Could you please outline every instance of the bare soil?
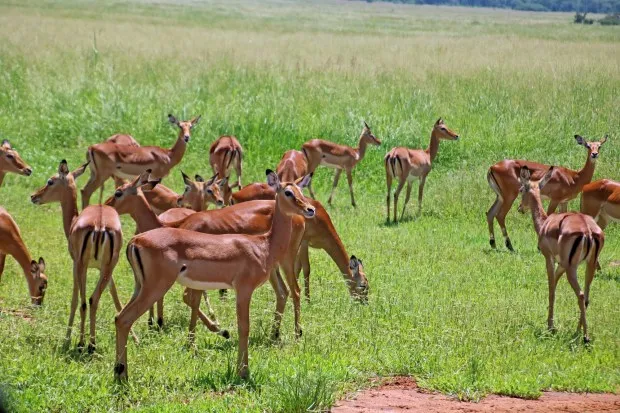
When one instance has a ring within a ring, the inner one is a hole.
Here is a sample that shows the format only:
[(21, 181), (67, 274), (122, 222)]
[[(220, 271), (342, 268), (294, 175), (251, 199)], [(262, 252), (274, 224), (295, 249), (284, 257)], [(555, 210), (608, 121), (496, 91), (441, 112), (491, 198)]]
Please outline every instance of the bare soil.
[(463, 402), (445, 395), (426, 391), (417, 387), (415, 381), (408, 377), (396, 377), (379, 387), (356, 394), (352, 399), (339, 402), (331, 411), (335, 413), (366, 412), (422, 412), (426, 413), (445, 412), (474, 413), (482, 412), (487, 413), (495, 412), (502, 413), (527, 412), (531, 413), (564, 412), (577, 413), (620, 412), (620, 395), (610, 394), (593, 394), (553, 392), (544, 392), (538, 400), (531, 400), (493, 395), (487, 397), (477, 403), (471, 402)]

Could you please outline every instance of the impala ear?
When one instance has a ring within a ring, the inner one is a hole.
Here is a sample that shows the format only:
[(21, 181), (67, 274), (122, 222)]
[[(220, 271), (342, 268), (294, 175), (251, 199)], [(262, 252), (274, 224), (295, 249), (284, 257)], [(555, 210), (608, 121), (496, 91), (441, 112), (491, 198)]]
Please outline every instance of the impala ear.
[(205, 182), (203, 177), (201, 175), (197, 174), (195, 176), (195, 181), (198, 182)]
[(576, 140), (579, 145), (586, 146), (587, 148), (587, 144), (586, 139), (579, 135), (574, 135), (575, 140)]
[(192, 182), (190, 178), (182, 171), (181, 171), (183, 179), (185, 185), (191, 185)]
[(206, 185), (210, 186), (211, 185), (214, 183), (218, 175), (217, 173), (215, 174), (207, 181)]
[(311, 173), (297, 180), (296, 185), (300, 188), (304, 188), (308, 187), (311, 183), (313, 173)]
[(8, 150), (12, 149), (11, 145), (7, 139), (4, 139), (2, 142), (2, 148)]
[(200, 121), (201, 117), (201, 115), (199, 115), (190, 121), (191, 125), (190, 128), (192, 128)]
[(31, 270), (30, 268), (31, 274), (35, 279), (40, 277), (40, 268), (37, 262), (33, 260), (31, 262)]
[(606, 141), (607, 143), (608, 138), (608, 134), (607, 136), (606, 134), (600, 142), (600, 145), (603, 145)]
[(366, 122), (364, 120), (364, 127), (368, 129), (370, 129), (370, 128)]
[(171, 114), (168, 114), (168, 120), (171, 124), (175, 124), (175, 125), (179, 126), (179, 122), (176, 118), (176, 117)]
[(542, 191), (542, 189), (548, 182), (551, 178), (553, 174), (554, 168), (554, 166), (551, 166), (543, 177), (540, 181), (538, 186)]
[(441, 125), (444, 124), (444, 120), (440, 117), (440, 119), (439, 117), (435, 124), (437, 127), (437, 125)]
[(161, 181), (161, 179), (156, 179), (158, 180), (151, 180), (145, 183), (141, 186), (141, 189), (144, 191), (152, 191)]
[(44, 274), (46, 265), (44, 260), (43, 257), (40, 257), (38, 262), (39, 270), (42, 274), (43, 272)]
[(133, 181), (131, 186), (135, 188), (144, 185), (149, 182), (150, 175), (152, 171), (151, 169), (148, 169), (140, 175)]
[(359, 268), (359, 261), (353, 254), (350, 258), (349, 268), (354, 272), (356, 272)]
[(226, 178), (222, 178), (218, 183), (218, 186), (221, 188), (225, 188), (228, 182), (228, 177), (224, 177)]
[(523, 166), (520, 170), (520, 180), (523, 186), (528, 185), (529, 185), (531, 174), (530, 170), (527, 166)]
[(67, 161), (63, 159), (60, 163), (58, 168), (58, 172), (59, 176), (63, 177), (63, 178), (67, 176), (70, 173), (68, 168)]
[(266, 172), (267, 180), (267, 184), (278, 192), (281, 188), (280, 181), (278, 176), (275, 172), (270, 169), (267, 169)]
[(86, 170), (90, 162), (91, 161), (88, 161), (73, 171), (71, 174), (75, 180), (76, 179), (79, 178)]

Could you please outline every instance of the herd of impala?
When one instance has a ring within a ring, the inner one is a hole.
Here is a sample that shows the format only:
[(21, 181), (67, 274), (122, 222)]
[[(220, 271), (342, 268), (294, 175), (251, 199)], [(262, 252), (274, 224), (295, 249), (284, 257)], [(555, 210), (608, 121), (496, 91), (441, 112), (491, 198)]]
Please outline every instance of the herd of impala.
[[(191, 310), (189, 339), (192, 343), (198, 318), (212, 331), (228, 339), (228, 331), (220, 328), (205, 291), (235, 289), (239, 345), (237, 367), (239, 376), (248, 377), (249, 308), (253, 292), (268, 280), (276, 293), (276, 306), (271, 337), (277, 340), (287, 297), (292, 296), (296, 337), (301, 336), (300, 313), (300, 289), (297, 277), (303, 269), (306, 295), (309, 300), (309, 247), (325, 250), (341, 271), (352, 297), (366, 302), (369, 286), (361, 260), (348, 254), (326, 210), (320, 203), (301, 194), (306, 186), (314, 199), (310, 178), (319, 165), (336, 169), (330, 205), (342, 170), (346, 172), (352, 203), (355, 207), (352, 170), (364, 157), (368, 145), (381, 145), (365, 122), (356, 148), (313, 138), (299, 150), (286, 151), (275, 171), (267, 170), (267, 183), (253, 183), (242, 187), (243, 148), (234, 136), (222, 136), (210, 146), (209, 161), (214, 174), (208, 181), (197, 175), (192, 179), (182, 172), (185, 191), (181, 196), (160, 183), (183, 158), (193, 130), (201, 116), (182, 122), (170, 114), (168, 120), (180, 130), (172, 149), (141, 145), (130, 135), (117, 134), (87, 149), (87, 162), (71, 172), (65, 159), (60, 162), (57, 173), (30, 197), (35, 205), (59, 201), (70, 255), (73, 261), (73, 292), (65, 342), (70, 343), (76, 309), (80, 310), (80, 335), (78, 347), (83, 349), (86, 313), (89, 306), (89, 352), (95, 351), (96, 315), (100, 296), (108, 285), (117, 311), (115, 377), (127, 378), (127, 340), (134, 322), (149, 310), (149, 324), (154, 324), (154, 309), (157, 305), (157, 325), (163, 326), (163, 296), (177, 282), (186, 288), (182, 297)], [(564, 272), (578, 298), (581, 313), (578, 328), (588, 342), (586, 315), (590, 287), (604, 242), (603, 230), (610, 220), (620, 219), (620, 183), (608, 180), (591, 182), (600, 148), (607, 140), (589, 141), (576, 134), (575, 141), (587, 149), (586, 165), (579, 171), (520, 160), (504, 160), (490, 167), (486, 179), (497, 197), (487, 214), (491, 247), (496, 248), (492, 219), (498, 220), (508, 249), (513, 250), (504, 219), (520, 191), (522, 196), (519, 212), (531, 210), (539, 248), (546, 260), (549, 285), (548, 327), (553, 330), (553, 310), (556, 284)], [(401, 190), (407, 183), (407, 191), (401, 215), (402, 220), (415, 177), (419, 179), (418, 210), (420, 214), (425, 183), (442, 140), (456, 140), (460, 137), (440, 119), (435, 122), (427, 150), (394, 147), (384, 158), (387, 187), (387, 222), (391, 219), (390, 209), (392, 180), (399, 180), (393, 199), (393, 222), (398, 220), (397, 206)], [(33, 261), (21, 237), (19, 228), (8, 212), (0, 207), (0, 277), (7, 254), (13, 256), (23, 269), (33, 304), (42, 304), (48, 282), (43, 258)], [(124, 308), (119, 300), (112, 275), (121, 253), (122, 233), (119, 214), (129, 214), (136, 222), (136, 234), (127, 245), (126, 255), (134, 274), (135, 290)], [(0, 149), (0, 186), (7, 171), (30, 176), (33, 171), (5, 139)], [(103, 205), (89, 205), (90, 196), (111, 177), (118, 188)], [(86, 305), (86, 269), (99, 268), (100, 278)], [(76, 181), (88, 168), (91, 176), (82, 191), (82, 212), (78, 210)], [(582, 192), (581, 213), (566, 213), (567, 202), (577, 197)], [(577, 281), (577, 266), (587, 262), (585, 294)], [(541, 198), (551, 200), (546, 213), (542, 207)], [(204, 296), (209, 314), (199, 309)], [(229, 184), (234, 169), (237, 182)], [(221, 209), (207, 210), (210, 203)], [(559, 204), (562, 212), (553, 213)]]

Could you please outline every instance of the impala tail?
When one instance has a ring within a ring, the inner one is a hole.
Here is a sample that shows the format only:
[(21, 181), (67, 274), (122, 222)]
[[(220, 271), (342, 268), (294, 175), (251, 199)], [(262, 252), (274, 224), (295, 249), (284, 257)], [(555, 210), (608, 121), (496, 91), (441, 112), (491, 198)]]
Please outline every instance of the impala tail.
[(393, 178), (397, 178), (402, 175), (403, 169), (402, 161), (398, 155), (391, 152), (384, 157), (386, 169)]

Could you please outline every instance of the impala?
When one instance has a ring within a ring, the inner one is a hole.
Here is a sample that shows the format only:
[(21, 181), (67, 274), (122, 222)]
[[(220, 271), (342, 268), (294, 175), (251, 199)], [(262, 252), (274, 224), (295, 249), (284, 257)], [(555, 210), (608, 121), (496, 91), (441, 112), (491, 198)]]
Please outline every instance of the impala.
[(69, 253), (73, 261), (73, 291), (70, 314), (65, 342), (70, 343), (73, 323), (77, 306), (79, 292), (81, 304), (80, 309), (80, 339), (77, 347), (84, 348), (84, 331), (86, 307), (86, 277), (88, 268), (98, 268), (100, 272), (99, 282), (89, 300), (90, 308), (90, 339), (88, 351), (92, 353), (95, 349), (95, 334), (96, 316), (100, 295), (110, 282), (110, 292), (118, 312), (121, 306), (112, 277), (113, 270), (118, 260), (122, 239), (121, 224), (118, 215), (114, 209), (108, 206), (99, 205), (89, 206), (78, 214), (76, 179), (83, 174), (88, 164), (83, 165), (71, 173), (63, 159), (59, 164), (58, 173), (50, 178), (44, 186), (31, 195), (31, 202), (38, 205), (54, 202), (60, 202), (62, 211), (64, 231), (68, 242)]
[(179, 121), (173, 116), (169, 114), (168, 121), (179, 127), (180, 131), (176, 142), (171, 149), (167, 149), (155, 146), (147, 146), (121, 145), (109, 142), (92, 145), (88, 148), (87, 157), (90, 166), (91, 174), (88, 182), (82, 191), (82, 199), (83, 207), (88, 206), (91, 195), (97, 188), (101, 187), (108, 178), (112, 177), (133, 179), (147, 169), (151, 169), (153, 178), (162, 178), (168, 175), (171, 169), (181, 161), (185, 153), (191, 130), (200, 121), (200, 116), (188, 121)]
[[(490, 244), (492, 248), (496, 247), (493, 223), (494, 217), (498, 221), (504, 237), (506, 246), (510, 251), (514, 251), (513, 247), (505, 226), (505, 218), (518, 195), (520, 186), (519, 177), (519, 170), (526, 165), (530, 171), (532, 180), (539, 181), (550, 167), (546, 165), (522, 160), (505, 160), (497, 163), (489, 168), (487, 175), (488, 184), (496, 194), (495, 201), (487, 213), (487, 220), (490, 237)], [(577, 197), (585, 184), (591, 182), (595, 167), (595, 162), (599, 155), (599, 149), (607, 140), (607, 135), (600, 142), (592, 141), (587, 141), (579, 135), (574, 135), (577, 143), (585, 147), (588, 153), (585, 165), (581, 170), (577, 171), (561, 167), (554, 168), (554, 173), (549, 182), (541, 191), (541, 199), (551, 199), (546, 214), (552, 214), (560, 204), (560, 212), (565, 212), (567, 208), (567, 202)], [(523, 202), (519, 209), (523, 213), (527, 207)]]
[(265, 183), (252, 183), (233, 193), (229, 187), (225, 186), (223, 196), (225, 205), (233, 205), (254, 200), (271, 200), (275, 199), (275, 190)]
[(0, 207), (0, 279), (1, 279), (5, 263), (6, 255), (11, 255), (21, 267), (28, 285), (28, 288), (32, 304), (37, 305), (41, 305), (43, 301), (47, 287), (48, 279), (45, 273), (45, 261), (40, 257), (38, 262), (31, 259), (31, 257), (22, 239), (19, 228), (11, 216), (5, 209)]
[(2, 184), (6, 173), (10, 172), (28, 176), (32, 175), (32, 168), (24, 162), (18, 153), (12, 147), (8, 140), (3, 140), (0, 149), (0, 187)]
[[(129, 302), (116, 318), (117, 337), (115, 375), (121, 379), (127, 377), (127, 364), (126, 343), (129, 330), (134, 321), (159, 299), (177, 282), (187, 287), (200, 290), (226, 288), (235, 288), (239, 341), (237, 368), (238, 375), (243, 378), (249, 377), (248, 355), (249, 317), (250, 303), (254, 290), (270, 278), (271, 271), (284, 256), (291, 240), (292, 217), (298, 214), (311, 219), (316, 211), (305, 199), (298, 185), (289, 183), (281, 187), (276, 173), (267, 170), (268, 180), (277, 190), (275, 210), (271, 228), (267, 233), (259, 235), (247, 235), (229, 234), (221, 235), (201, 234), (177, 228), (160, 228), (134, 237), (127, 247), (127, 256), (135, 275), (136, 286), (134, 294)], [(192, 320), (197, 316), (197, 305), (192, 308)]]
[(418, 215), (421, 211), (423, 194), (426, 179), (432, 168), (432, 163), (436, 157), (438, 152), (441, 139), (450, 140), (458, 140), (459, 135), (447, 127), (441, 117), (435, 123), (431, 133), (430, 142), (428, 148), (424, 150), (418, 149), (409, 149), (405, 147), (395, 147), (385, 156), (384, 161), (386, 174), (387, 190), (387, 195), (386, 199), (387, 207), (387, 220), (389, 223), (390, 215), (390, 202), (392, 182), (393, 179), (398, 179), (398, 185), (394, 195), (394, 222), (397, 222), (397, 204), (400, 193), (405, 183), (407, 183), (407, 192), (401, 215), (401, 220), (403, 218), (406, 206), (410, 199), (412, 184), (412, 180), (419, 178), (418, 208)]
[[(193, 182), (185, 173), (181, 172), (185, 186), (185, 192), (177, 198), (177, 207), (185, 206), (196, 211), (200, 211), (207, 210), (210, 203), (212, 203), (218, 207), (223, 207), (224, 203), (223, 192), (228, 180), (227, 178), (217, 179), (217, 174), (206, 181), (199, 175), (195, 175), (195, 179)], [(149, 191), (144, 192), (148, 193)]]
[(237, 175), (237, 182), (233, 187), (237, 186), (241, 189), (242, 164), (243, 152), (242, 148), (235, 136), (221, 136), (211, 145), (209, 153), (209, 162), (214, 173), (221, 178), (229, 177), (232, 168), (234, 168)]
[[(368, 282), (364, 272), (362, 262), (353, 256), (349, 258), (345, 248), (333, 224), (329, 215), (320, 202), (313, 200), (308, 201), (315, 207), (316, 214), (314, 219), (306, 222), (305, 230), (295, 265), (295, 274), (298, 275), (302, 268), (304, 272), (305, 290), (305, 296), (309, 301), (310, 295), (310, 277), (309, 246), (326, 251), (338, 267), (349, 286), (351, 295), (366, 301), (368, 292)], [(275, 196), (275, 190), (267, 185), (253, 182), (232, 195), (236, 207), (243, 203), (258, 200), (273, 200)], [(198, 216), (192, 220), (199, 220)], [(229, 208), (223, 211), (230, 211)], [(263, 226), (268, 225), (264, 222)]]
[[(568, 280), (577, 297), (580, 310), (580, 318), (577, 330), (578, 334), (583, 326), (583, 342), (589, 342), (589, 337), (587, 333), (586, 310), (589, 303), (589, 296), (590, 286), (595, 274), (595, 268), (598, 257), (604, 245), (604, 234), (592, 217), (579, 213), (563, 213), (546, 215), (541, 200), (541, 194), (545, 186), (549, 184), (554, 174), (554, 167), (550, 167), (546, 174), (537, 182), (531, 181), (531, 172), (527, 166), (523, 166), (520, 171), (522, 202), (527, 205), (532, 212), (534, 227), (538, 237), (538, 247), (545, 258), (548, 278), (549, 295), (548, 326), (550, 330), (554, 330), (554, 303), (557, 284), (562, 275), (566, 272)], [(581, 289), (578, 281), (577, 272), (578, 267), (582, 262), (586, 262), (585, 294)]]
[(603, 179), (588, 184), (583, 187), (581, 198), (581, 203), (580, 212), (595, 218), (600, 228), (604, 230), (610, 221), (620, 221), (620, 182), (614, 181), (607, 179)]
[(336, 169), (333, 186), (328, 201), (330, 205), (342, 171), (345, 170), (350, 191), (352, 206), (356, 206), (353, 190), (352, 170), (365, 156), (367, 145), (380, 145), (381, 141), (374, 136), (371, 131), (369, 126), (364, 121), (364, 126), (360, 135), (358, 147), (354, 148), (319, 139), (314, 139), (305, 143), (302, 150), (307, 159), (308, 165), (308, 173), (313, 173), (320, 164), (330, 168)]
[[(178, 199), (181, 196), (171, 189), (159, 183), (150, 190), (144, 192), (144, 196), (155, 213), (159, 215), (171, 209), (178, 208)], [(122, 184), (117, 186), (121, 186)]]

